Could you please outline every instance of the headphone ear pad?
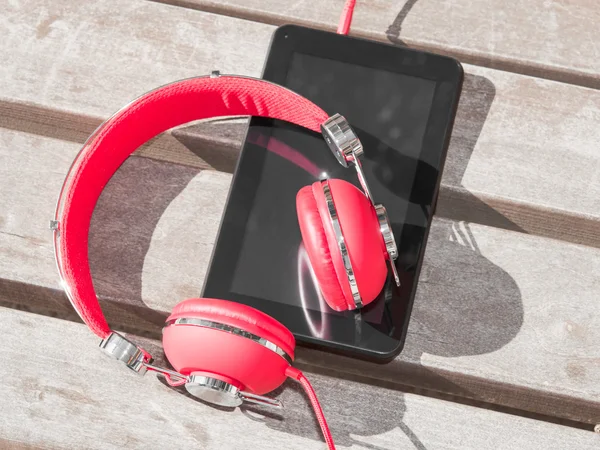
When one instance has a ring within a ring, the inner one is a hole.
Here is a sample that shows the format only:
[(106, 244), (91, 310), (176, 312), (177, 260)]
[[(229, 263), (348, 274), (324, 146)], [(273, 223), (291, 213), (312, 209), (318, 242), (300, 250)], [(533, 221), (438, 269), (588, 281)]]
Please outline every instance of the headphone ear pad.
[[(294, 335), (282, 324), (266, 314), (246, 305), (219, 299), (193, 298), (179, 303), (167, 319), (167, 325), (163, 330), (163, 346), (166, 357), (177, 372), (187, 375), (193, 372), (201, 372), (237, 385), (239, 389), (262, 395), (279, 387), (286, 379), (285, 371), (291, 365), (285, 358), (263, 343), (267, 341), (285, 352), (293, 362), (295, 343)], [(172, 320), (183, 319), (198, 319), (196, 324), (169, 324)], [(256, 342), (257, 338), (262, 338), (263, 344)], [(198, 320), (202, 320), (202, 325), (198, 325)]]
[(343, 281), (339, 278), (332, 259), (336, 258), (342, 259), (338, 249), (333, 248), (333, 253), (330, 249), (329, 240), (335, 241), (335, 236), (329, 236), (322, 219), (313, 190), (313, 186), (306, 186), (299, 191), (296, 198), (297, 215), (304, 245), (324, 299), (331, 308), (337, 311), (349, 310), (348, 294), (352, 300), (349, 284), (345, 293), (343, 289)]
[[(385, 245), (379, 228), (379, 224), (375, 210), (363, 192), (349, 182), (337, 179), (328, 180), (332, 198), (363, 304), (367, 305), (377, 297), (383, 287), (387, 274), (385, 256)], [(323, 190), (322, 182), (315, 182), (312, 186), (303, 188), (297, 196), (297, 210), (303, 239), (311, 262), (325, 299), (332, 309), (340, 311), (354, 308), (354, 303), (345, 269)], [(335, 289), (336, 284), (332, 281), (336, 279), (339, 290)]]

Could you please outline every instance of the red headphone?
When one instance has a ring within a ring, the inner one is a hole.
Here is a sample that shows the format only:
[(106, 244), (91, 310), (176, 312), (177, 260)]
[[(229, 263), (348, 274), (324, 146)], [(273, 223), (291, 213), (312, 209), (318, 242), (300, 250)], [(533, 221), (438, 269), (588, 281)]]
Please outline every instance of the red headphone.
[(172, 386), (184, 385), (191, 394), (207, 402), (236, 407), (244, 401), (279, 407), (279, 401), (262, 396), (278, 387), (289, 377), (299, 381), (307, 392), (314, 408), (329, 448), (335, 448), (315, 392), (302, 373), (291, 366), (294, 359), (295, 339), (289, 330), (270, 316), (245, 305), (218, 299), (188, 299), (175, 306), (163, 329), (163, 345), (165, 354), (175, 371), (151, 365), (152, 358), (145, 350), (110, 329), (102, 312), (93, 286), (88, 259), (88, 233), (94, 207), (105, 185), (127, 157), (148, 140), (169, 129), (196, 120), (222, 116), (260, 116), (288, 121), (317, 132), (321, 130), (331, 150), (342, 165), (355, 167), (364, 193), (348, 182), (336, 179), (322, 180), (301, 189), (296, 199), (298, 217), (304, 243), (324, 298), (330, 307), (337, 311), (357, 309), (374, 300), (381, 290), (387, 275), (386, 260), (390, 260), (395, 279), (399, 283), (393, 262), (397, 255), (396, 246), (384, 206), (373, 204), (358, 158), (363, 152), (360, 142), (344, 118), (338, 114), (330, 117), (315, 104), (285, 88), (262, 80), (233, 76), (220, 76), (216, 71), (209, 77), (193, 78), (164, 86), (142, 96), (104, 122), (86, 142), (69, 171), (59, 197), (55, 218), (50, 225), (54, 232), (55, 257), (64, 288), (73, 306), (90, 329), (102, 339), (100, 346), (106, 353), (123, 362), (131, 369), (142, 374), (149, 370), (161, 373)]

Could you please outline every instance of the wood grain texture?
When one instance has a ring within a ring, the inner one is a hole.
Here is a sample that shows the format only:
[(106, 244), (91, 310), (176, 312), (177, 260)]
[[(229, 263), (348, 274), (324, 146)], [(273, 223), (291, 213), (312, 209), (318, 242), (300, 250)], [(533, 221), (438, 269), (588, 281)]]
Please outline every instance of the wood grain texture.
[[(486, 0), (358, 0), (351, 29), (352, 35), (431, 51), (452, 56), (469, 63), (596, 88), (600, 87), (600, 49), (598, 45), (600, 14), (595, 0), (532, 0), (528, 1), (512, 0), (491, 3)], [(276, 0), (158, 0), (172, 4), (277, 25), (293, 23), (332, 31), (336, 30), (345, 0), (316, 0), (283, 2)]]
[(0, 450), (41, 450), (42, 447), (33, 446), (28, 443), (13, 441), (15, 440), (9, 440), (0, 438)]
[[(312, 450), (325, 448), (307, 399), (296, 384), (290, 381), (274, 393), (286, 406), (281, 412), (266, 411), (258, 406), (232, 410), (213, 408), (167, 386), (150, 374), (143, 377), (133, 375), (122, 366), (102, 355), (97, 348), (97, 339), (83, 325), (0, 307), (0, 334), (3, 338), (0, 393), (5, 410), (11, 410), (0, 422), (0, 433), (11, 448), (104, 449), (170, 448), (237, 449), (247, 448)], [(528, 450), (556, 448), (596, 449), (600, 441), (600, 437), (593, 433), (405, 393), (380, 387), (365, 386), (357, 382), (308, 373), (318, 393), (339, 448), (396, 450), (400, 448), (433, 450), (494, 448), (499, 450), (518, 449)]]
[[(596, 380), (600, 377), (599, 320), (594, 308), (600, 288), (600, 250), (478, 225), (436, 219), (430, 237), (406, 345), (403, 353), (393, 363), (381, 366), (305, 349), (299, 350), (299, 362), (307, 368), (332, 368), (341, 373), (354, 374), (372, 382), (382, 380), (399, 385), (409, 385), (587, 423), (600, 423), (600, 392)], [(114, 327), (156, 338), (169, 311), (180, 300), (200, 294), (231, 178), (228, 174), (135, 157), (128, 160), (110, 182), (98, 203), (91, 226), (90, 255), (93, 277), (108, 319)], [(65, 172), (78, 149), (78, 144), (4, 129), (0, 135), (0, 166), (4, 168), (0, 204), (0, 303), (77, 320), (58, 284), (48, 223)]]
[[(0, 29), (6, 37), (0, 44), (0, 57), (5, 62), (0, 68), (0, 126), (56, 138), (82, 142), (102, 120), (143, 92), (170, 81), (208, 73), (216, 67), (227, 73), (259, 76), (274, 26), (137, 0), (123, 4), (108, 0), (80, 2), (76, 5), (66, 1), (36, 0), (32, 2), (13, 2), (6, 6), (0, 19)], [(600, 137), (600, 92), (593, 90), (467, 65), (466, 79), (441, 189), (437, 214), (457, 220), (465, 220), (600, 247), (599, 221), (600, 215), (600, 157), (595, 147)], [(141, 150), (142, 154), (202, 168), (209, 167), (231, 171), (237, 158), (245, 125), (211, 125), (183, 128), (159, 139), (155, 145)]]

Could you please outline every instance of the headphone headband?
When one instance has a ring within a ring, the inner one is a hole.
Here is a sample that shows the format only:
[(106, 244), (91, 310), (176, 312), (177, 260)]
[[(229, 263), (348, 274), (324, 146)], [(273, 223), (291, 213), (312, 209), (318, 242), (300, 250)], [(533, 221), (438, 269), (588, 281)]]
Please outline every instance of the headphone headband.
[(143, 95), (119, 111), (98, 127), (83, 146), (68, 172), (59, 197), (54, 220), (51, 224), (54, 234), (54, 249), (59, 273), (65, 290), (73, 306), (83, 320), (95, 334), (104, 340), (111, 332), (101, 309), (93, 286), (88, 259), (88, 233), (93, 211), (102, 190), (119, 167), (138, 147), (162, 132), (193, 121), (215, 117), (234, 116), (258, 116), (283, 120), (318, 132), (322, 130), (328, 144), (341, 163), (355, 150), (357, 138), (350, 139), (340, 127), (339, 114), (330, 118), (322, 109), (305, 98), (281, 86), (263, 80), (237, 76), (220, 76), (217, 71), (209, 76), (191, 78), (166, 85)]

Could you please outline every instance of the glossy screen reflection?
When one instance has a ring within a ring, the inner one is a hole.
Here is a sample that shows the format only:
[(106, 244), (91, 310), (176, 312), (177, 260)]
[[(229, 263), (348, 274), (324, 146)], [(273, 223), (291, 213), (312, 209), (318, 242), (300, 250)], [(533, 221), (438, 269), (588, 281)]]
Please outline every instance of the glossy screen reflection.
[[(295, 196), (299, 189), (316, 181), (323, 172), (332, 178), (343, 178), (359, 186), (354, 170), (341, 168), (321, 137), (286, 123), (254, 120), (249, 133), (237, 176), (259, 177), (249, 210), (230, 288), (233, 293), (302, 308), (303, 314), (293, 320), (305, 320), (313, 337), (327, 338), (327, 316), (348, 314), (335, 312), (326, 305), (315, 285), (302, 244), (296, 213)], [(411, 202), (419, 183), (415, 183), (419, 164), (426, 163), (437, 165), (440, 161), (421, 161), (422, 145), (436, 83), (428, 80), (298, 53), (294, 53), (287, 75), (285, 85), (318, 104), (330, 113), (338, 112), (348, 119), (361, 139), (365, 149), (364, 170), (376, 203), (383, 203), (387, 208), (401, 252), (403, 247), (401, 238), (404, 225), (408, 224), (424, 230), (427, 224), (427, 212), (422, 204)], [(363, 311), (362, 320), (383, 326), (385, 321), (385, 302), (378, 299)], [(243, 166), (257, 160), (263, 161), (261, 171), (244, 171)], [(416, 263), (418, 250), (414, 255), (408, 259)], [(399, 258), (407, 263), (407, 256)]]

